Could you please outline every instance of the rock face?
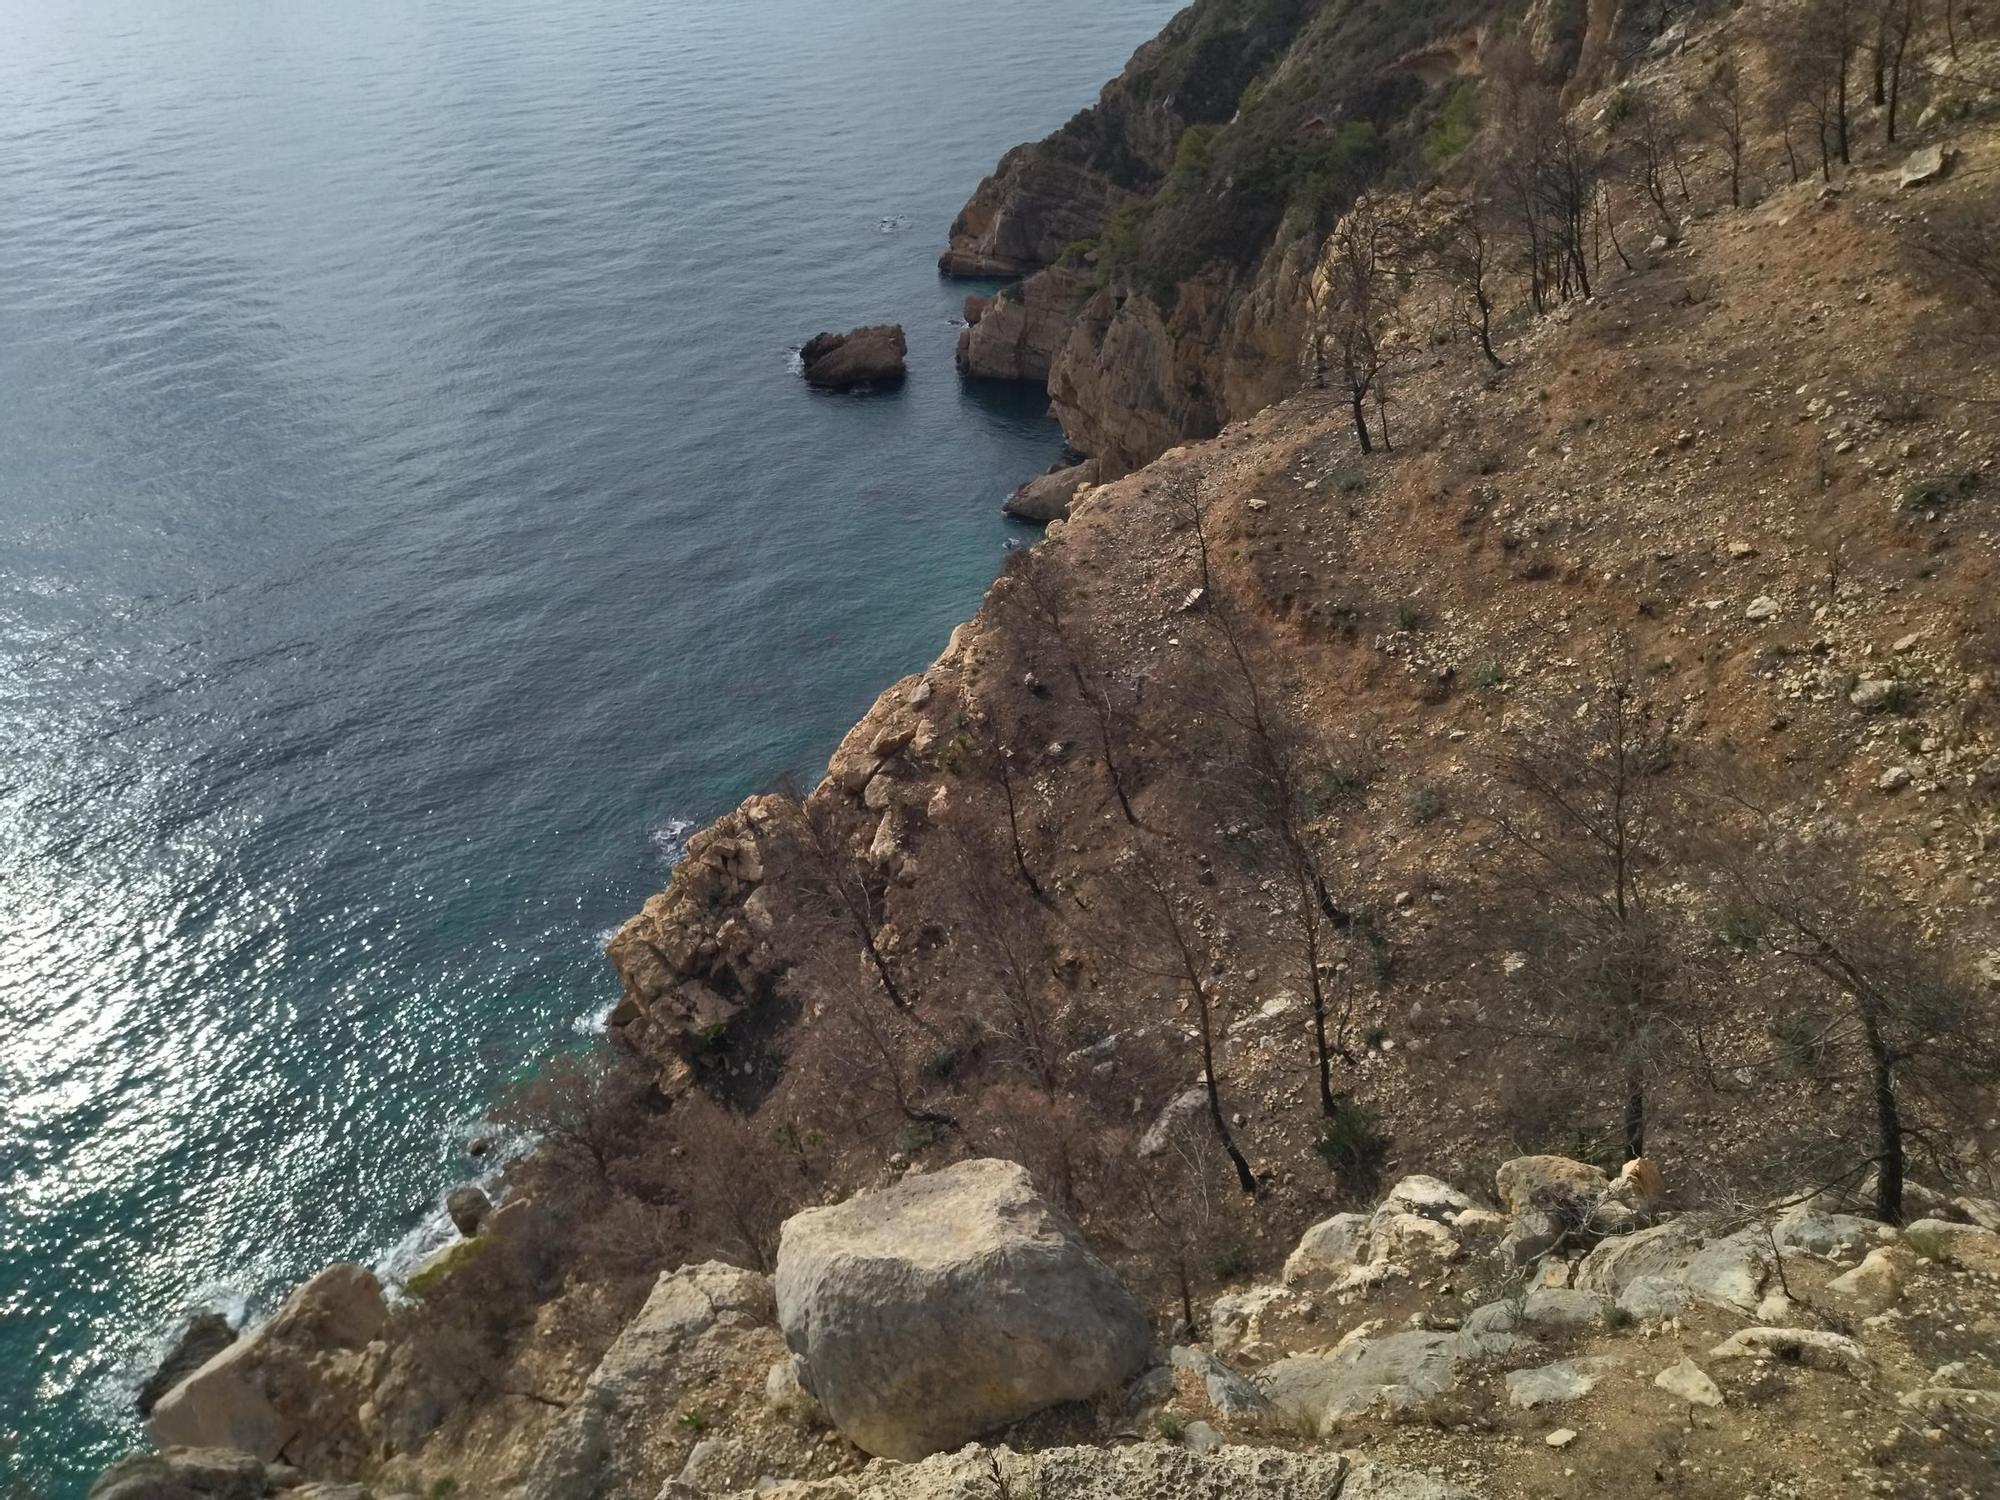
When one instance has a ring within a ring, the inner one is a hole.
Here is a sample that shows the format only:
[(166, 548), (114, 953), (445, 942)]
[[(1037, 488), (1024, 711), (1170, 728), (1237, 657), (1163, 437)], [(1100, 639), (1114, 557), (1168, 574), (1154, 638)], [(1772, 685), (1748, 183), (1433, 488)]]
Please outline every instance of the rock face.
[(135, 1403), (140, 1416), (149, 1415), (162, 1396), (233, 1343), (237, 1335), (227, 1318), (219, 1313), (207, 1312), (194, 1316), (169, 1353), (141, 1389)]
[(381, 1331), (388, 1315), (381, 1287), (374, 1274), (356, 1265), (337, 1263), (297, 1290), (268, 1322), (216, 1355), (158, 1400), (151, 1417), (150, 1432), (160, 1447), (232, 1448), (269, 1462), (284, 1452), (289, 1460), (329, 1476), (353, 1472), (366, 1456), (358, 1409), (365, 1398), (364, 1351)]
[(477, 1186), (465, 1185), (451, 1190), (446, 1199), (447, 1213), (460, 1234), (468, 1238), (476, 1236), (492, 1211), (492, 1204), (487, 1194)]
[(1086, 1249), (1076, 1231), (1040, 1197), (1026, 1171), (1015, 1163), (977, 1159), (830, 1207), (805, 1211), (784, 1224), (775, 1280), (779, 1318), (786, 1342), (800, 1362), (801, 1379), (836, 1425), (857, 1445), (878, 1456), (910, 1460), (950, 1448), (1053, 1404), (1092, 1397), (1132, 1377), (1146, 1362), (1151, 1341), (1144, 1313), (1111, 1272)]
[(667, 888), (654, 896), (612, 938), (606, 953), (624, 985), (624, 998), (610, 1020), (613, 1030), (644, 1055), (661, 1058), (679, 1055), (689, 1037), (726, 1024), (766, 993), (779, 966), (768, 942), (771, 923), (760, 892), (767, 878), (765, 847), (778, 829), (784, 808), (779, 799), (758, 796), (691, 838)]
[(860, 328), (846, 334), (821, 333), (802, 346), (801, 355), (806, 381), (815, 387), (832, 390), (847, 390), (866, 385), (884, 385), (902, 380), (906, 374), (907, 343), (903, 329), (897, 325), (877, 325)]
[(267, 1487), (266, 1465), (251, 1454), (231, 1450), (179, 1449), (165, 1455), (133, 1453), (115, 1463), (101, 1475), (89, 1490), (89, 1500), (260, 1500)]
[[(1072, 1447), (1018, 1454), (1007, 1448), (968, 1448), (911, 1465), (875, 1463), (856, 1476), (778, 1486), (758, 1492), (766, 1500), (992, 1500), (996, 1496), (1044, 1497), (1048, 1500), (1166, 1500), (1171, 1497), (1227, 1497), (1234, 1500), (1476, 1500), (1472, 1492), (1426, 1474), (1339, 1453), (1290, 1453), (1279, 1450), (1224, 1447), (1202, 1455), (1159, 1443), (1113, 1448)], [(696, 1500), (696, 1490), (671, 1485), (659, 1500)]]
[(976, 317), (969, 317), (958, 339), (957, 362), (960, 373), (969, 377), (1046, 384), (1056, 352), (1066, 343), (1078, 293), (1076, 272), (1064, 267), (1052, 267), (1018, 286), (979, 303)]
[(525, 1500), (587, 1500), (599, 1496), (653, 1496), (682, 1466), (671, 1455), (674, 1416), (701, 1390), (742, 1380), (742, 1372), (767, 1367), (778, 1350), (771, 1285), (767, 1277), (711, 1261), (662, 1274), (644, 1306), (606, 1351), (583, 1390), (542, 1444), (518, 1493)]
[(1043, 524), (1067, 518), (1071, 504), (1080, 490), (1090, 483), (1095, 472), (1094, 465), (1088, 462), (1055, 469), (1021, 486), (1003, 505), (1004, 512), (1015, 519)]
[(1020, 278), (1054, 264), (1071, 242), (1095, 237), (1114, 208), (1130, 196), (1084, 165), (1054, 159), (1042, 146), (1024, 145), (1009, 152), (959, 213), (950, 230), (950, 245), (939, 260), (940, 273), (951, 276)]

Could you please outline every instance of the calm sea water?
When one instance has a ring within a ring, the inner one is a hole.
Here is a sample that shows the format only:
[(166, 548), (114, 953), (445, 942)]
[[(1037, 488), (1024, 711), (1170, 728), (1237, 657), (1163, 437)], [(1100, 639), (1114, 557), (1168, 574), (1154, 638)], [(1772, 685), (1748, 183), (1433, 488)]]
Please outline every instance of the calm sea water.
[[(0, 1443), (19, 1443), (13, 1468), (65, 1496), (132, 1435), (130, 1391), (178, 1318), (202, 1304), (256, 1311), (320, 1263), (416, 1249), (486, 1099), (536, 1058), (587, 1035), (613, 993), (600, 942), (664, 877), (677, 834), (788, 768), (811, 773), (881, 685), (930, 659), (994, 573), (1006, 536), (999, 499), (1054, 456), (1060, 436), (1029, 398), (961, 391), (950, 363), (960, 288), (932, 272), (950, 215), (1003, 148), (1060, 124), (1174, 9), (1165, 0), (375, 0), (0, 0)], [(794, 375), (790, 349), (814, 331), (890, 318), (909, 325), (913, 378), (902, 393), (869, 399), (814, 397)]]

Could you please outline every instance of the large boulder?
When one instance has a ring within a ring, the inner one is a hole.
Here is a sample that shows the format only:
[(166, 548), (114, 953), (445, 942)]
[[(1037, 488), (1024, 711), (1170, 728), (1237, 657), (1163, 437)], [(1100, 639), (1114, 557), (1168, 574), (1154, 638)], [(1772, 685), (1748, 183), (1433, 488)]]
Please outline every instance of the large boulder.
[(904, 331), (899, 325), (877, 325), (860, 328), (846, 334), (822, 333), (809, 340), (800, 351), (806, 382), (822, 389), (846, 390), (865, 385), (888, 384), (902, 380), (906, 374), (907, 343)]
[(350, 1468), (364, 1457), (366, 1445), (359, 1431), (358, 1408), (365, 1394), (364, 1350), (380, 1333), (388, 1315), (382, 1289), (374, 1273), (354, 1264), (335, 1264), (295, 1291), (269, 1322), (231, 1344), (160, 1398), (150, 1417), (150, 1432), (158, 1446), (239, 1450), (269, 1463), (283, 1452), (293, 1460), (332, 1472)]
[(1004, 513), (1015, 519), (1043, 524), (1068, 518), (1070, 507), (1079, 491), (1090, 482), (1095, 470), (1093, 463), (1085, 462), (1064, 467), (1060, 466), (1020, 486), (1002, 506)]
[(770, 1366), (783, 1353), (774, 1324), (775, 1307), (769, 1278), (718, 1262), (706, 1262), (661, 1274), (644, 1304), (603, 1355), (580, 1394), (542, 1441), (517, 1494), (523, 1500), (590, 1500), (606, 1496), (653, 1496), (690, 1461), (683, 1426), (674, 1419), (720, 1390), (768, 1388)]
[(477, 1236), (492, 1212), (493, 1206), (487, 1194), (479, 1186), (467, 1184), (453, 1189), (446, 1197), (446, 1211), (459, 1233), (468, 1238)]
[[(1396, 1467), (1346, 1453), (1294, 1453), (1272, 1448), (1224, 1447), (1202, 1455), (1168, 1444), (1148, 1443), (1119, 1447), (1066, 1447), (1026, 1453), (971, 1446), (912, 1465), (874, 1462), (859, 1474), (760, 1488), (763, 1500), (997, 1500), (1001, 1497), (1043, 1497), (1047, 1500), (1165, 1500), (1169, 1497), (1226, 1497), (1230, 1500), (1440, 1500), (1475, 1500), (1472, 1492), (1418, 1470)], [(673, 1484), (658, 1500), (713, 1500), (690, 1486)], [(753, 1500), (746, 1494), (725, 1500)]]
[(1496, 1170), (1496, 1192), (1507, 1211), (1517, 1215), (1531, 1208), (1554, 1213), (1580, 1227), (1589, 1221), (1590, 1212), (1609, 1190), (1610, 1180), (1600, 1168), (1573, 1159), (1552, 1155), (1538, 1155), (1510, 1159)]
[(88, 1491), (88, 1500), (261, 1500), (267, 1485), (266, 1465), (253, 1455), (231, 1450), (183, 1448), (165, 1454), (131, 1453), (113, 1464), (99, 1476)]
[(136, 1407), (141, 1416), (150, 1415), (160, 1398), (235, 1341), (237, 1333), (225, 1315), (214, 1312), (204, 1312), (193, 1317), (177, 1339), (173, 1347), (142, 1387), (136, 1399)]
[(1026, 1170), (1011, 1162), (976, 1159), (829, 1207), (798, 1213), (783, 1226), (775, 1281), (779, 1319), (786, 1343), (801, 1362), (801, 1378), (835, 1424), (862, 1449), (879, 1456), (911, 1461), (955, 1446), (1056, 1403), (1089, 1398), (1123, 1383), (1147, 1362), (1152, 1341), (1144, 1313), (1111, 1271), (1085, 1247), (1075, 1229), (1038, 1194)]
[(1349, 1340), (1328, 1354), (1291, 1355), (1262, 1370), (1258, 1381), (1273, 1404), (1305, 1431), (1328, 1438), (1345, 1422), (1372, 1411), (1398, 1413), (1420, 1408), (1454, 1388), (1470, 1365), (1517, 1350), (1527, 1341), (1507, 1330), (1469, 1329), (1461, 1332), (1410, 1331)]

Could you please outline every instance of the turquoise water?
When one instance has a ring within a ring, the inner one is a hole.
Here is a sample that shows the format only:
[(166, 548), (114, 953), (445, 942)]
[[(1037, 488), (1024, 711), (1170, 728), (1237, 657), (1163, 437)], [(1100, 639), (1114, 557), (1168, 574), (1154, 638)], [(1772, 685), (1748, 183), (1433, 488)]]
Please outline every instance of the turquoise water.
[[(537, 1057), (586, 1037), (613, 996), (600, 942), (664, 878), (677, 835), (788, 768), (811, 773), (882, 684), (930, 659), (994, 573), (1007, 535), (997, 502), (1059, 446), (1035, 400), (958, 387), (951, 322), (964, 292), (932, 272), (949, 217), (1002, 149), (1060, 124), (1173, 9), (1171, 1), (737, 0), (0, 0), (0, 1388), (0, 1437), (21, 1445), (14, 1469), (64, 1497), (132, 1435), (129, 1393), (178, 1318), (202, 1304), (254, 1310), (328, 1259), (413, 1252), (491, 1092)], [(818, 329), (889, 318), (908, 324), (914, 375), (901, 393), (869, 399), (813, 396), (793, 373), (790, 348)]]

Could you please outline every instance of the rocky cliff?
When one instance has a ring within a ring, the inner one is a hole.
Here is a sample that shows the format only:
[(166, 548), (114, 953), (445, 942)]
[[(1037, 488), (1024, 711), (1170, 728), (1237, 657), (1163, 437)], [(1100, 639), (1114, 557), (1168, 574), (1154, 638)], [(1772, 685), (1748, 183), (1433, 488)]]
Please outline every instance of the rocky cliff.
[[(1592, 294), (1536, 307), (1516, 268), (1496, 274), (1493, 362), (1417, 291), (1392, 308), (1395, 442), (1363, 451), (1337, 392), (1301, 389), (1197, 443), (1175, 443), (1198, 380), (1111, 367), (1151, 461), (1098, 484), (1100, 462), (1048, 478), (1049, 535), (1018, 554), (933, 665), (885, 690), (807, 794), (755, 797), (689, 842), (687, 860), (609, 946), (623, 989), (604, 1066), (555, 1066), (510, 1116), (542, 1145), (513, 1168), (501, 1206), (383, 1307), (352, 1271), (361, 1317), (331, 1316), (320, 1284), (161, 1403), (180, 1434), (255, 1450), (131, 1460), (106, 1480), (117, 1500), (249, 1499), (297, 1483), (290, 1458), (384, 1494), (885, 1500), (1048, 1493), (1580, 1497), (1640, 1487), (1700, 1497), (1992, 1493), (2000, 1262), (2000, 528), (1995, 515), (1993, 178), (1941, 166), (2000, 153), (2000, 102), (1974, 82), (1926, 96), (1913, 140), (1866, 121), (1838, 181), (1792, 180), (1778, 141), (1757, 144), (1745, 206), (1732, 205), (1715, 146), (1691, 147), (1677, 240), (1598, 254)], [(1290, 299), (1327, 264), (1309, 241), (1239, 299), (1095, 287), (1070, 337), (1191, 360), (1243, 393), (1275, 362)], [(1653, 53), (1640, 81), (1686, 98), (1732, 39), (1723, 29)], [(1575, 5), (1576, 58), (1618, 55), (1622, 8)], [(1408, 64), (1423, 89), (1453, 76), (1479, 41), (1451, 31)], [(919, 1445), (894, 1438), (936, 1388), (955, 1421)], [(907, 1465), (867, 1457), (957, 1440), (989, 1418), (1005, 1432)], [(1063, 1355), (1066, 1327), (1095, 1318), (1115, 1359)], [(1967, 36), (1964, 77), (2000, 76), (1995, 51)], [(1043, 1259), (1079, 1277), (1058, 1293), (1024, 1289)], [(1033, 1412), (1024, 1367), (1073, 1400)], [(1142, 1361), (1126, 1293), (1167, 1353)], [(1165, 51), (1202, 36), (1200, 6), (1169, 29)], [(1607, 175), (1602, 202), (1632, 211), (1632, 179)], [(997, 1322), (954, 1340), (968, 1297)]]
[(1045, 383), (1071, 443), (1115, 478), (1184, 440), (1207, 438), (1299, 386), (1310, 264), (1333, 218), (1365, 187), (1447, 171), (1468, 130), (1470, 90), (1496, 47), (1515, 42), (1578, 98), (1639, 58), (1669, 20), (1669, 8), (1627, 0), (1538, 0), (1517, 13), (1480, 0), (1410, 6), (1199, 0), (1140, 52), (1097, 102), (1047, 139), (1011, 150), (954, 221), (940, 268), (947, 275), (1024, 279), (961, 342), (961, 366), (968, 374)]

